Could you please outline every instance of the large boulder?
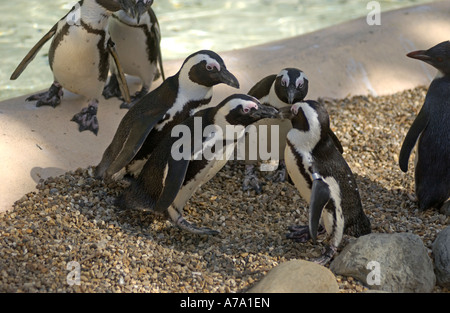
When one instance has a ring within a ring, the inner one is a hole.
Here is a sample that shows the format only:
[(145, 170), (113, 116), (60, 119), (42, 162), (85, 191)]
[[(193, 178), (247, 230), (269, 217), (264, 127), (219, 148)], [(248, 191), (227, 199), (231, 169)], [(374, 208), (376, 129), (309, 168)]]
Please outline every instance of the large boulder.
[(330, 265), (330, 269), (333, 273), (341, 275), (354, 277), (362, 282), (371, 289), (392, 292), (431, 292), (435, 286), (436, 278), (433, 268), (433, 264), (421, 239), (417, 235), (409, 233), (381, 234), (375, 233), (360, 237), (350, 242), (334, 260)]
[(281, 264), (271, 269), (267, 275), (252, 288), (247, 292), (252, 293), (335, 293), (339, 292), (339, 287), (336, 278), (330, 270), (322, 266), (312, 262), (301, 260), (292, 260)]
[(432, 248), (435, 264), (435, 272), (437, 280), (438, 285), (443, 287), (450, 288), (450, 226), (448, 226), (439, 233), (436, 239), (433, 244), (433, 248)]

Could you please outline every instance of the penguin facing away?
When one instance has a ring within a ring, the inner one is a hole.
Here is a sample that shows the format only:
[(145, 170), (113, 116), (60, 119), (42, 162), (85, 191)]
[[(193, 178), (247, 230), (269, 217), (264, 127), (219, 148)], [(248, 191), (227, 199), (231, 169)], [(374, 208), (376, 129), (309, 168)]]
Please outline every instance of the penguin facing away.
[(312, 238), (315, 243), (319, 229), (319, 221), (322, 220), (326, 233), (331, 236), (330, 245), (326, 247), (325, 251), (321, 257), (314, 262), (324, 265), (331, 260), (340, 244), (344, 233), (357, 237), (371, 232), (370, 222), (363, 211), (360, 196), (354, 176), (336, 144), (337, 139), (330, 135), (328, 113), (323, 105), (315, 101), (309, 101), (295, 103), (287, 114), (284, 108), (281, 116), (291, 118), (293, 128), (288, 132), (285, 150), (285, 160), (288, 173), (301, 196), (309, 205), (309, 226), (294, 226), (290, 228), (291, 232), (286, 237), (302, 242)]
[[(228, 97), (215, 107), (211, 107), (200, 111), (176, 127), (184, 126), (189, 132), (178, 132), (168, 133), (150, 156), (137, 179), (133, 179), (131, 184), (118, 199), (117, 203), (121, 208), (136, 209), (150, 209), (156, 213), (164, 214), (172, 223), (184, 230), (198, 234), (217, 235), (218, 231), (203, 227), (198, 227), (185, 220), (182, 213), (184, 206), (199, 187), (214, 177), (232, 155), (236, 144), (244, 135), (246, 126), (262, 118), (273, 118), (279, 115), (273, 107), (261, 105), (258, 100), (250, 96), (242, 94), (236, 94)], [(184, 155), (189, 148), (187, 157), (180, 157), (173, 153), (182, 150)], [(195, 128), (201, 128), (200, 136), (195, 136)], [(230, 132), (228, 126), (237, 126)], [(188, 140), (183, 137), (187, 133)]]
[[(277, 74), (270, 75), (262, 79), (258, 82), (249, 90), (248, 94), (257, 98), (262, 103), (272, 106), (276, 108), (289, 107), (294, 103), (301, 101), (306, 97), (308, 90), (308, 79), (302, 70), (295, 68), (284, 68)], [(270, 128), (274, 125), (279, 126), (279, 154), (280, 160), (271, 160), (279, 163), (277, 168), (269, 179), (280, 182), (284, 181), (286, 176), (283, 155), (286, 135), (291, 126), (288, 120), (284, 119), (264, 119), (255, 124), (256, 128), (260, 125), (269, 125), (269, 131), (266, 137), (270, 138)], [(250, 160), (246, 156), (245, 175), (243, 183), (243, 191), (254, 189), (258, 194), (262, 192), (261, 184), (255, 171), (255, 163), (259, 160)], [(259, 136), (259, 131), (256, 135)]]
[(212, 96), (213, 86), (222, 83), (239, 89), (239, 82), (233, 74), (228, 71), (221, 57), (213, 51), (207, 50), (201, 50), (188, 56), (177, 73), (165, 80), (162, 84), (139, 100), (125, 115), (121, 121), (111, 143), (104, 152), (102, 159), (95, 169), (96, 176), (107, 180), (112, 179), (116, 180), (121, 179), (124, 175), (137, 176), (148, 157), (158, 145), (164, 135), (171, 132), (172, 127), (182, 122), (197, 111), (209, 107)]
[[(139, 77), (142, 84), (141, 90), (132, 95), (130, 103), (125, 102), (121, 104), (121, 108), (129, 108), (135, 104), (138, 100), (147, 94), (151, 87), (153, 81), (157, 79), (160, 73), (162, 80), (166, 80), (163, 68), (162, 55), (160, 45), (161, 37), (159, 23), (155, 14), (151, 7), (153, 0), (136, 0), (136, 6), (134, 10), (130, 12), (123, 10), (113, 13), (109, 21), (108, 28), (111, 38), (115, 44), (117, 52), (124, 74)], [(103, 91), (103, 96), (107, 99), (113, 97), (121, 97), (121, 93), (116, 74), (112, 71), (110, 78)], [(158, 71), (158, 63), (159, 65), (159, 74)]]
[(74, 93), (84, 96), (88, 99), (88, 107), (83, 108), (81, 112), (75, 115), (72, 120), (79, 124), (79, 131), (89, 130), (96, 134), (98, 133), (97, 109), (99, 100), (108, 75), (110, 57), (118, 72), (119, 84), (126, 101), (130, 101), (128, 88), (114, 46), (106, 30), (109, 16), (114, 12), (123, 9), (128, 11), (135, 5), (129, 0), (81, 0), (63, 17), (49, 31), (30, 51), (21, 62), (11, 76), (11, 80), (17, 79), (47, 41), (52, 39), (48, 54), (50, 67), (54, 76), (54, 81), (48, 91), (30, 96), (25, 101), (36, 101), (36, 107), (47, 105), (54, 107), (60, 104), (64, 88)]
[(399, 157), (399, 164), (402, 171), (407, 173), (409, 157), (415, 145), (417, 146), (415, 168), (415, 192), (420, 210), (426, 210), (432, 208), (440, 208), (444, 210), (450, 205), (450, 83), (450, 41), (445, 41), (427, 50), (414, 51), (407, 54), (408, 57), (424, 61), (437, 69), (438, 73), (430, 85), (423, 105), (407, 133), (402, 145)]

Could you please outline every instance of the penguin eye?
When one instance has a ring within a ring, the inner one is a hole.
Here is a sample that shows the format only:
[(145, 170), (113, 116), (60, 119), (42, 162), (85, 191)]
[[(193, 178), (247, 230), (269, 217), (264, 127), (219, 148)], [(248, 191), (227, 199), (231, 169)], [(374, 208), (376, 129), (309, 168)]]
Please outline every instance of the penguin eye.
[(443, 60), (443, 58), (442, 57), (438, 57), (436, 58), (438, 62), (442, 62)]
[(249, 113), (251, 109), (248, 107), (244, 107), (243, 110), (244, 113)]
[(281, 80), (281, 86), (286, 87), (287, 85), (286, 81), (285, 80)]
[(206, 68), (208, 71), (212, 71), (214, 68), (215, 67), (209, 64), (208, 65), (207, 63)]

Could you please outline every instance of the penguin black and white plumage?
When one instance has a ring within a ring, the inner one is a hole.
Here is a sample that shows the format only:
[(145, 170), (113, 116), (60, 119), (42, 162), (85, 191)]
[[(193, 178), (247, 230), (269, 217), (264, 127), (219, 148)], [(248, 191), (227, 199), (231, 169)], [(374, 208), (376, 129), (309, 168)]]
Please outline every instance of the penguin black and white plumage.
[[(270, 75), (262, 79), (249, 90), (248, 94), (255, 97), (262, 103), (272, 106), (276, 108), (289, 107), (294, 103), (301, 101), (306, 97), (308, 90), (308, 79), (302, 70), (295, 68), (284, 68), (277, 74)], [(262, 120), (255, 124), (257, 130), (261, 124), (270, 126), (267, 133), (267, 138), (271, 138), (270, 128), (275, 125), (279, 127), (279, 138), (278, 142), (279, 146), (279, 159), (270, 161), (278, 164), (278, 170), (276, 168), (269, 179), (280, 182), (284, 181), (286, 176), (284, 161), (283, 162), (284, 154), (285, 140), (287, 133), (291, 127), (290, 121), (284, 119), (272, 119), (268, 120)], [(243, 191), (253, 189), (258, 193), (262, 192), (261, 184), (255, 171), (255, 164), (257, 160), (250, 160), (246, 156), (245, 175), (243, 185)], [(250, 133), (248, 138), (254, 138), (259, 141), (258, 137), (262, 135), (257, 131), (257, 136), (251, 136)]]
[(285, 153), (286, 168), (294, 184), (302, 197), (309, 205), (309, 226), (295, 226), (290, 228), (291, 232), (287, 237), (303, 242), (311, 238), (316, 241), (320, 218), (326, 231), (331, 237), (331, 242), (321, 257), (315, 261), (323, 265), (329, 262), (337, 250), (343, 237), (344, 232), (357, 237), (371, 232), (370, 221), (363, 211), (361, 200), (354, 175), (343, 157), (339, 148), (340, 144), (336, 136), (330, 133), (329, 118), (327, 111), (323, 105), (317, 102), (310, 100), (293, 104), (290, 111), (293, 128), (288, 132)]
[(47, 41), (53, 38), (49, 49), (49, 64), (54, 76), (54, 81), (48, 91), (30, 96), (26, 101), (37, 101), (36, 106), (48, 105), (55, 107), (60, 104), (64, 88), (74, 93), (84, 96), (88, 99), (88, 107), (83, 108), (81, 112), (75, 115), (72, 120), (79, 124), (79, 131), (90, 130), (97, 135), (98, 129), (97, 110), (100, 97), (108, 75), (110, 56), (117, 68), (120, 85), (126, 101), (130, 101), (128, 88), (112, 42), (107, 31), (108, 18), (113, 12), (123, 9), (128, 10), (134, 4), (127, 0), (81, 0), (62, 18), (50, 30), (28, 53), (11, 76), (12, 81), (17, 79), (26, 67), (34, 58), (38, 52)]
[(203, 234), (217, 234), (218, 232), (205, 227), (198, 227), (185, 220), (182, 213), (184, 206), (196, 190), (203, 184), (213, 178), (232, 156), (236, 143), (245, 135), (245, 127), (262, 118), (272, 118), (278, 116), (277, 110), (268, 106), (261, 105), (258, 100), (250, 96), (242, 94), (236, 94), (228, 97), (215, 107), (211, 107), (200, 111), (175, 127), (172, 132), (166, 135), (147, 161), (140, 174), (123, 193), (119, 198), (117, 204), (123, 208), (134, 209), (149, 209), (157, 213), (163, 214), (177, 226), (192, 233)]
[[(140, 78), (142, 86), (140, 91), (131, 96), (131, 103), (123, 102), (120, 108), (129, 108), (134, 105), (137, 101), (148, 93), (154, 80), (161, 76), (164, 81), (165, 76), (163, 68), (160, 44), (161, 38), (159, 23), (155, 14), (151, 6), (154, 0), (136, 0), (136, 10), (129, 12), (123, 10), (113, 13), (109, 20), (108, 30), (111, 38), (115, 44), (117, 52), (124, 74)], [(112, 71), (110, 78), (102, 93), (106, 99), (113, 97), (121, 97), (121, 92), (118, 84), (117, 75)]]
[(201, 50), (187, 57), (180, 69), (175, 75), (167, 78), (162, 84), (142, 98), (127, 112), (121, 121), (111, 143), (104, 152), (102, 159), (96, 168), (96, 176), (105, 179), (121, 179), (124, 175), (137, 176), (148, 157), (157, 146), (163, 136), (171, 131), (172, 127), (182, 122), (197, 111), (208, 107), (212, 98), (213, 86), (223, 83), (235, 88), (239, 88), (239, 82), (233, 74), (228, 71), (221, 57), (215, 52), (208, 50)]
[(399, 159), (399, 164), (402, 171), (407, 172), (408, 168), (408, 161), (413, 148), (417, 144), (415, 168), (415, 192), (420, 210), (426, 210), (430, 208), (444, 208), (450, 206), (450, 80), (450, 41), (445, 41), (427, 50), (422, 50), (411, 52), (407, 56), (428, 63), (437, 69), (438, 73), (430, 85), (423, 105), (421, 109), (407, 133), (401, 148)]

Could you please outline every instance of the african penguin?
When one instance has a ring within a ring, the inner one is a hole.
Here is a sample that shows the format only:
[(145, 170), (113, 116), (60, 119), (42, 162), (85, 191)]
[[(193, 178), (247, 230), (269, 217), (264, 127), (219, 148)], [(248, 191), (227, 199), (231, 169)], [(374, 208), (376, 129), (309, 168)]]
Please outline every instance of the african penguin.
[(409, 156), (417, 143), (415, 170), (415, 192), (420, 210), (426, 210), (430, 208), (439, 208), (443, 211), (450, 206), (450, 80), (450, 41), (445, 41), (427, 50), (421, 50), (408, 53), (408, 57), (423, 61), (435, 67), (439, 72), (430, 85), (423, 105), (421, 109), (407, 133), (401, 148), (399, 159), (399, 164), (402, 171), (407, 173)]
[[(228, 97), (215, 107), (211, 107), (200, 111), (175, 127), (171, 133), (166, 134), (158, 146), (146, 162), (140, 174), (123, 193), (117, 202), (120, 207), (131, 209), (150, 209), (157, 213), (163, 214), (177, 226), (189, 232), (200, 234), (217, 234), (218, 232), (205, 227), (197, 227), (183, 218), (182, 212), (185, 205), (195, 191), (202, 185), (214, 177), (232, 155), (236, 144), (244, 135), (246, 126), (262, 118), (272, 118), (278, 116), (277, 110), (272, 107), (261, 105), (258, 100), (250, 96), (241, 94), (236, 94)], [(177, 155), (181, 150), (183, 156)]]
[[(134, 0), (136, 3), (136, 9), (130, 13), (124, 10), (119, 11), (111, 15), (108, 27), (111, 38), (115, 44), (118, 56), (124, 73), (131, 76), (139, 77), (142, 84), (141, 90), (131, 96), (131, 103), (122, 103), (121, 108), (129, 108), (135, 104), (138, 100), (147, 94), (151, 87), (153, 81), (157, 79), (160, 73), (162, 80), (165, 80), (160, 44), (161, 38), (159, 23), (155, 14), (151, 7), (153, 0)], [(106, 99), (113, 97), (121, 97), (121, 92), (118, 83), (116, 74), (113, 71), (109, 80), (102, 93)], [(158, 63), (159, 65), (159, 74), (158, 71)]]
[[(308, 90), (308, 79), (302, 70), (295, 68), (284, 68), (277, 74), (270, 75), (262, 79), (249, 90), (248, 94), (257, 98), (260, 102), (277, 108), (290, 107), (293, 103), (301, 101), (306, 97)], [(280, 182), (285, 180), (285, 167), (283, 159), (284, 155), (285, 140), (287, 133), (292, 126), (289, 120), (285, 119), (264, 119), (255, 124), (256, 128), (256, 134), (251, 134), (250, 128), (246, 143), (250, 143), (252, 139), (260, 141), (259, 137), (263, 135), (258, 130), (260, 125), (268, 125), (267, 138), (271, 138), (271, 129), (275, 124), (279, 129), (278, 143), (279, 147), (278, 155), (280, 159), (270, 160), (278, 164), (278, 169), (267, 169), (274, 172), (267, 179)], [(243, 191), (254, 189), (258, 194), (262, 192), (261, 184), (255, 171), (255, 164), (259, 160), (251, 160), (248, 153), (245, 158), (245, 175), (243, 183)], [(261, 168), (268, 167), (267, 161), (263, 161)], [(273, 149), (269, 145), (268, 150)], [(250, 151), (247, 147), (246, 151)]]
[(357, 184), (352, 172), (338, 148), (340, 144), (335, 136), (331, 135), (329, 129), (329, 116), (324, 106), (317, 102), (308, 100), (303, 102), (295, 103), (290, 110), (290, 115), (293, 128), (288, 132), (285, 150), (285, 160), (288, 173), (303, 199), (309, 204), (309, 226), (295, 226), (290, 228), (291, 232), (286, 237), (304, 242), (310, 238), (315, 242), (317, 235), (320, 217), (326, 231), (331, 237), (331, 242), (321, 257), (314, 261), (323, 265), (329, 262), (337, 250), (342, 239), (344, 232), (357, 237), (371, 232), (370, 222), (363, 211)]
[(213, 86), (222, 83), (226, 84), (232, 87), (239, 88), (239, 83), (233, 74), (228, 71), (221, 57), (213, 51), (207, 50), (202, 50), (188, 56), (177, 73), (173, 76), (167, 78), (162, 84), (142, 98), (127, 112), (121, 121), (111, 143), (104, 152), (102, 159), (96, 168), (96, 176), (107, 180), (112, 179), (120, 179), (126, 174), (130, 176), (137, 176), (146, 160), (158, 144), (163, 136), (171, 131), (172, 127), (182, 122), (197, 111), (208, 107), (212, 98)]
[(72, 120), (79, 124), (79, 131), (89, 130), (96, 134), (98, 133), (97, 109), (100, 97), (108, 75), (110, 57), (116, 66), (121, 89), (126, 100), (130, 102), (128, 88), (114, 48), (114, 44), (111, 40), (107, 31), (108, 18), (114, 12), (123, 9), (128, 10), (134, 4), (127, 0), (81, 0), (62, 18), (50, 30), (27, 54), (11, 76), (12, 81), (16, 79), (33, 59), (45, 43), (53, 37), (48, 53), (50, 67), (54, 76), (54, 81), (48, 91), (30, 96), (26, 101), (37, 101), (36, 106), (48, 105), (55, 107), (60, 104), (64, 88), (74, 93), (84, 96), (88, 99), (88, 106), (74, 116)]

